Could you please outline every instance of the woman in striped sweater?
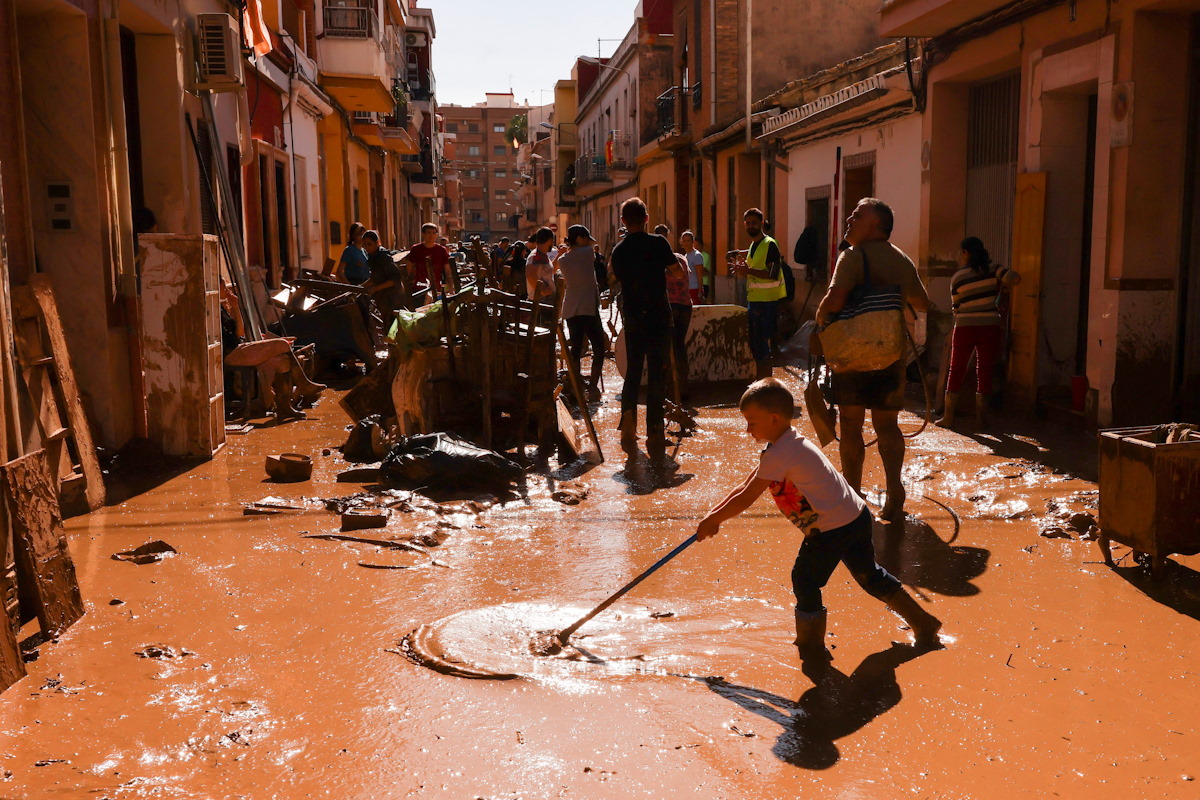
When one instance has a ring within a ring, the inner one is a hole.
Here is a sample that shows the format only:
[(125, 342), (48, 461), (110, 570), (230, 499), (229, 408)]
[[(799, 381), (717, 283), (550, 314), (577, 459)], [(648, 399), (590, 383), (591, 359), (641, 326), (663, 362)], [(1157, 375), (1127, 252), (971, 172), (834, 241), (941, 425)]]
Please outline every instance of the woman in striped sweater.
[(975, 408), (976, 425), (984, 426), (986, 403), (992, 391), (992, 378), (1003, 341), (1002, 320), (997, 306), (1001, 290), (1006, 286), (1013, 286), (1020, 282), (1019, 273), (1004, 267), (994, 267), (982, 241), (977, 237), (968, 237), (962, 241), (958, 261), (961, 269), (954, 274), (951, 281), (952, 306), (954, 317), (950, 366), (946, 387), (944, 416), (937, 423), (944, 427), (953, 427), (958, 397), (972, 351), (976, 354), (977, 389)]

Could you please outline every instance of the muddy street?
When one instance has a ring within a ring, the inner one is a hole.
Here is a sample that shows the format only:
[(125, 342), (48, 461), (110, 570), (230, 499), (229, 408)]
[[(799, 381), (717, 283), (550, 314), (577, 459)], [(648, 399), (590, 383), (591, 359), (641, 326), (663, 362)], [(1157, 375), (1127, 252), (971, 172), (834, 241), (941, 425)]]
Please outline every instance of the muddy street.
[[(586, 472), (583, 462), (529, 481), (526, 496), (507, 502), (436, 503), (418, 496), (393, 510), (386, 527), (360, 534), (415, 545), (407, 549), (311, 537), (339, 532), (339, 520), (319, 499), (353, 494), (363, 485), (336, 481), (345, 465), (337, 451), (347, 419), (328, 395), (305, 420), (234, 437), (219, 456), (139, 496), (66, 523), (89, 613), (56, 642), (43, 644), (28, 676), (0, 700), (0, 797), (218, 798), (452, 798), (797, 797), (812, 792), (846, 798), (947, 797), (1196, 798), (1200, 727), (1188, 704), (1200, 672), (1200, 559), (1176, 558), (1164, 583), (1154, 585), (1128, 557), (1111, 570), (1069, 518), (1096, 512), (1096, 485), (1073, 475), (1094, 439), (1057, 437), (1050, 452), (1037, 433), (995, 440), (930, 428), (911, 443), (905, 471), (910, 497), (904, 532), (875, 528), (878, 556), (944, 624), (945, 649), (922, 654), (905, 645), (910, 634), (839, 567), (826, 591), (834, 673), (819, 691), (800, 671), (793, 640), (790, 570), (799, 535), (765, 498), (711, 541), (696, 544), (577, 635), (575, 648), (550, 659), (529, 654), (527, 631), (567, 624), (693, 533), (697, 519), (758, 457), (728, 401), (701, 408), (698, 433), (677, 450), (678, 471), (656, 473), (642, 457), (627, 462), (615, 442), (614, 403), (603, 404), (598, 420), (609, 461)], [(428, 670), (403, 655), (402, 637), (430, 622), (445, 656), (521, 676), (515, 680), (473, 680)], [(313, 455), (313, 479), (295, 484), (265, 483), (264, 457), (284, 450)], [(156, 563), (117, 561), (111, 556), (157, 539), (177, 550)], [(272, 496), (300, 509), (246, 516), (242, 506)], [(561, 482), (588, 495), (574, 506), (553, 498)], [(877, 457), (871, 454), (865, 486), (882, 483)]]

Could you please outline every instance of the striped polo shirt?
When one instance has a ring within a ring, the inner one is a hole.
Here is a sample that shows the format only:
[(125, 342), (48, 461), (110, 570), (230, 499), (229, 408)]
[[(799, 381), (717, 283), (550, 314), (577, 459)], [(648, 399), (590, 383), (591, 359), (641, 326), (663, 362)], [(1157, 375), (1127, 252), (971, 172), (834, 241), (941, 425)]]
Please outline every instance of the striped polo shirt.
[(980, 326), (1001, 324), (1001, 318), (997, 307), (1000, 291), (1004, 284), (1005, 277), (1012, 271), (1002, 266), (995, 271), (980, 273), (969, 267), (961, 269), (954, 274), (951, 280), (951, 302), (956, 325)]

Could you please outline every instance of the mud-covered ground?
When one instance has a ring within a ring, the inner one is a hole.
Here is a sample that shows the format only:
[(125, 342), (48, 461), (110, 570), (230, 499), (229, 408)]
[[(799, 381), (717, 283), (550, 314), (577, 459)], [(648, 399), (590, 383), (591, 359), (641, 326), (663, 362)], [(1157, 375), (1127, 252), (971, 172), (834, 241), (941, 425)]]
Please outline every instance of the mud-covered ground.
[[(387, 528), (359, 533), (417, 543), (413, 550), (304, 537), (338, 531), (338, 517), (322, 507), (271, 516), (243, 516), (241, 504), (272, 496), (293, 500), (349, 495), (362, 487), (335, 481), (344, 464), (337, 453), (347, 421), (330, 395), (304, 421), (233, 437), (220, 456), (126, 502), (66, 524), (89, 613), (57, 642), (42, 645), (28, 677), (0, 697), (0, 797), (129, 798), (795, 798), (1200, 798), (1200, 723), (1194, 708), (1200, 667), (1200, 559), (1176, 558), (1162, 584), (1152, 584), (1127, 556), (1114, 571), (1102, 564), (1082, 514), (1096, 514), (1096, 485), (1085, 480), (1094, 439), (1057, 434), (1048, 439), (1026, 423), (1012, 437), (973, 437), (932, 428), (909, 444), (909, 517), (903, 532), (876, 527), (879, 557), (945, 624), (946, 649), (919, 655), (905, 645), (908, 633), (840, 567), (826, 591), (835, 673), (820, 691), (801, 673), (793, 646), (789, 573), (799, 536), (765, 498), (718, 538), (692, 547), (580, 634), (578, 653), (540, 660), (522, 650), (528, 630), (582, 613), (690, 534), (701, 513), (754, 465), (758, 447), (745, 436), (731, 395), (701, 410), (698, 435), (682, 441), (675, 472), (655, 473), (643, 457), (627, 461), (616, 445), (612, 381), (599, 417), (608, 462), (581, 475), (578, 468), (531, 479), (526, 497), (491, 507), (412, 501), (397, 507)], [(501, 683), (442, 675), (406, 660), (398, 643), (414, 627), (455, 615), (439, 632), (448, 656), (501, 662), (528, 677)], [(317, 463), (310, 483), (264, 484), (263, 458), (280, 450), (310, 453)], [(146, 566), (112, 560), (111, 555), (154, 539), (166, 540), (179, 554)], [(590, 494), (577, 506), (551, 499), (559, 479), (583, 482)], [(866, 485), (882, 482), (876, 454), (871, 452)]]

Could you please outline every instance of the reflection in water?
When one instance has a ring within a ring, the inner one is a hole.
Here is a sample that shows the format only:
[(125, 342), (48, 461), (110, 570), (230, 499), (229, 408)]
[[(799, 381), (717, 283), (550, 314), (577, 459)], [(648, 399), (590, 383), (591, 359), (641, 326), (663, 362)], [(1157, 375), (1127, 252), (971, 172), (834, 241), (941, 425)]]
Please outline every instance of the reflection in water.
[(849, 676), (828, 663), (805, 669), (816, 685), (807, 691), (795, 702), (762, 690), (729, 683), (720, 678), (703, 679), (710, 690), (730, 701), (781, 726), (782, 730), (772, 750), (777, 757), (793, 766), (814, 770), (829, 769), (841, 758), (834, 741), (852, 734), (898, 704), (903, 696), (895, 674), (898, 666), (930, 651), (903, 644), (893, 644), (889, 649), (867, 656)]

